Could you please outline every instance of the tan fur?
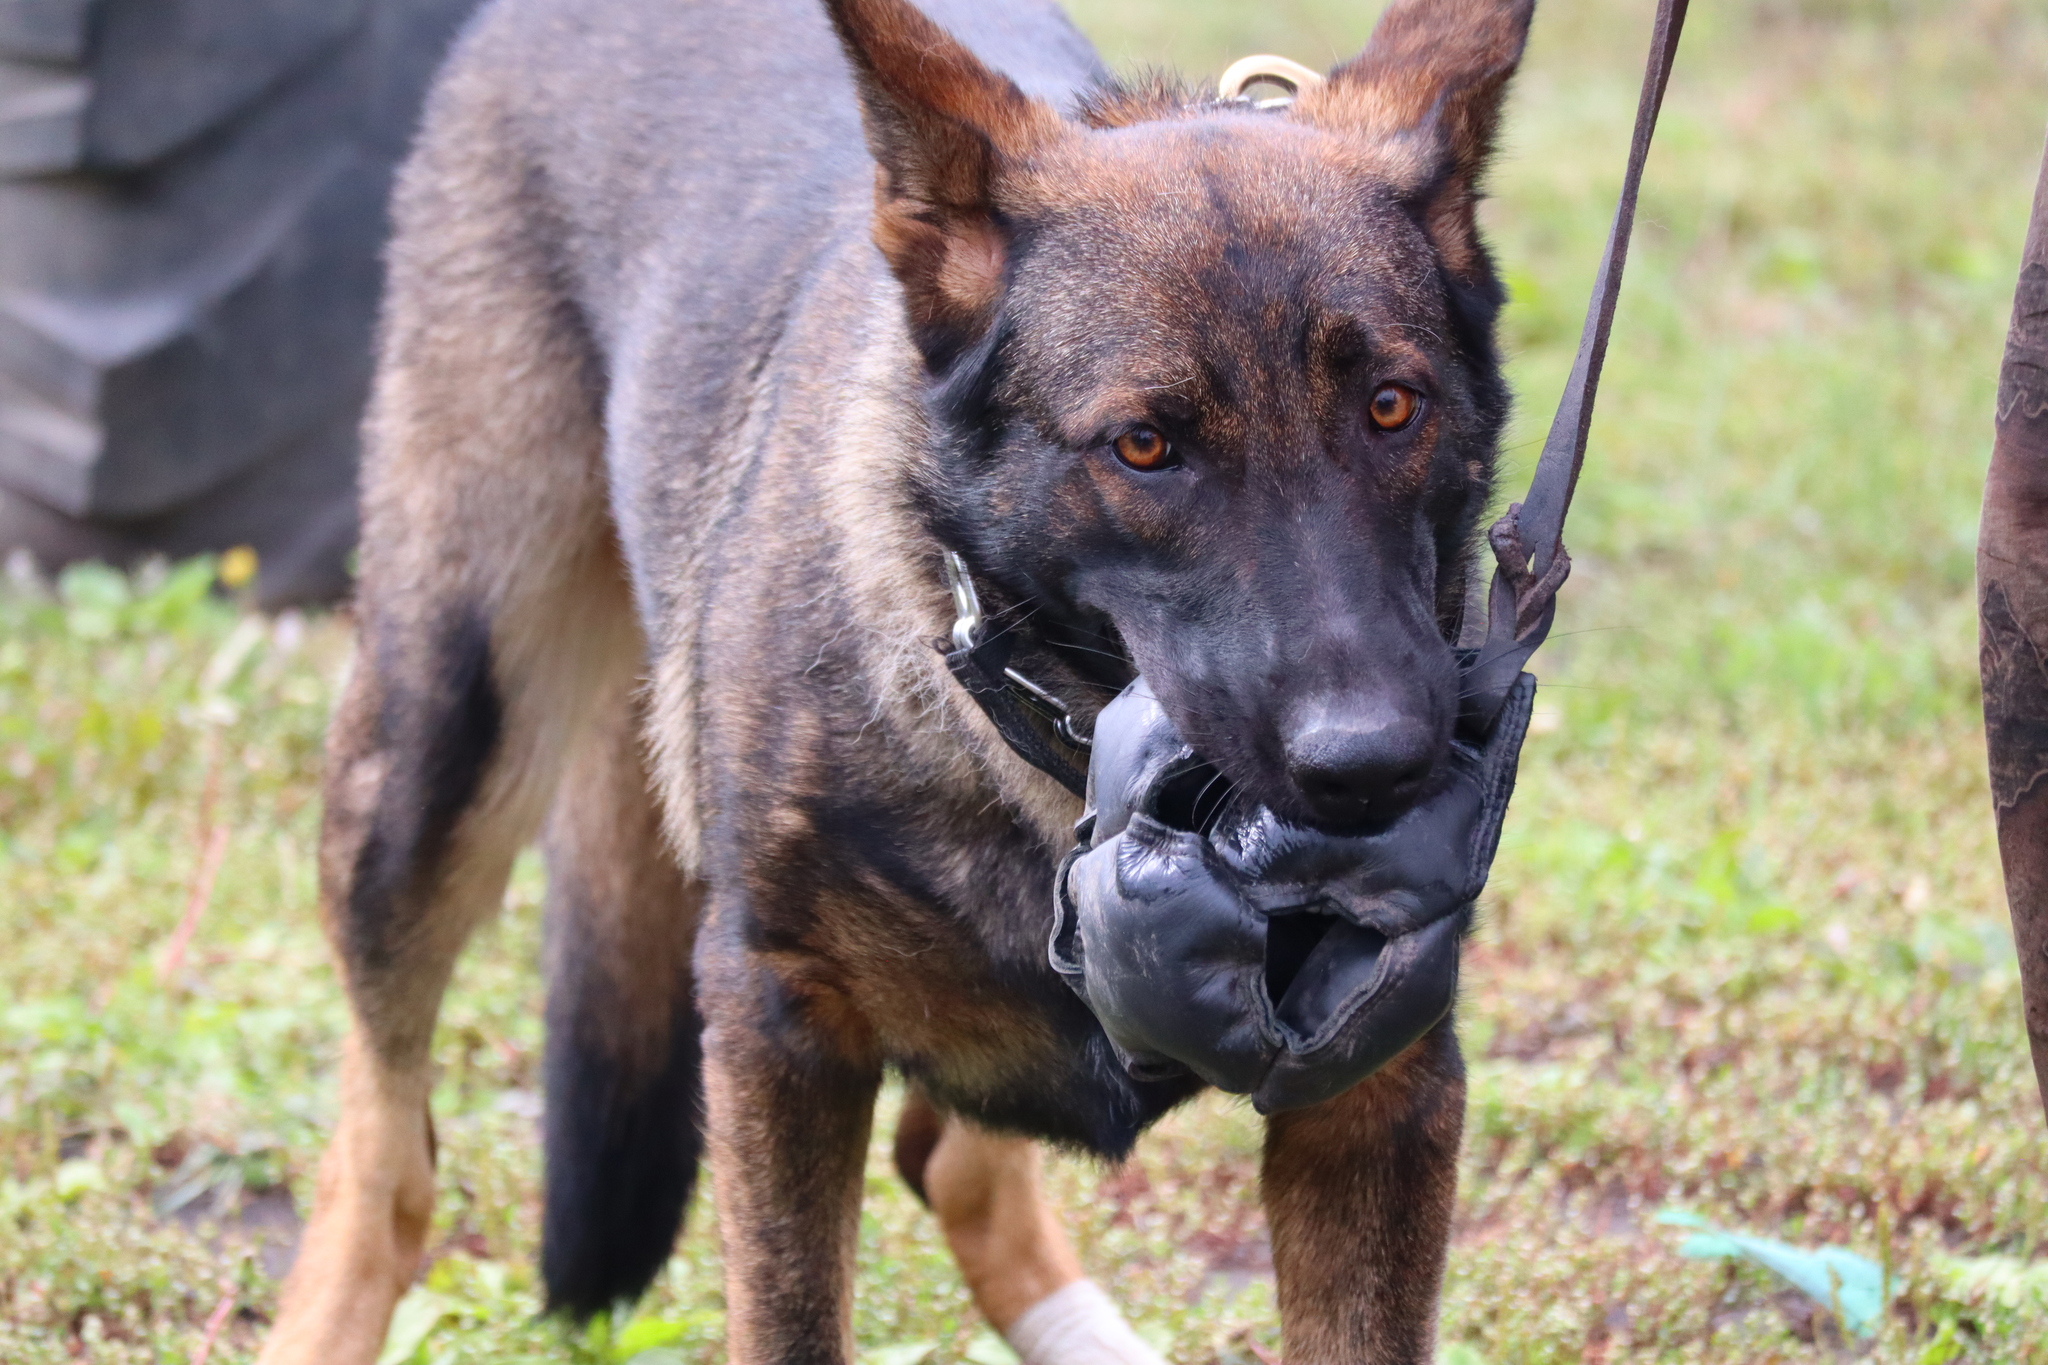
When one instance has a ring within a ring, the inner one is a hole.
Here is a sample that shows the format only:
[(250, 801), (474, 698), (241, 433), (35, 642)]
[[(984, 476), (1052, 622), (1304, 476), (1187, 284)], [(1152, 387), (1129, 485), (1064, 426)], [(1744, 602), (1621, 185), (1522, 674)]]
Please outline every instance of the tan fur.
[[(314, 1211), (261, 1359), (268, 1365), (361, 1365), (375, 1359), (391, 1308), (417, 1268), (432, 1206), (428, 1041), (456, 957), (472, 930), (498, 908), (514, 854), (533, 836), (593, 696), (637, 668), (640, 649), (604, 507), (598, 430), (579, 339), (563, 334), (560, 310), (530, 256), (489, 129), (456, 126), (410, 166), (398, 203), (400, 222), (433, 221), (434, 231), (402, 232), (392, 260), (394, 298), (434, 298), (435, 306), (391, 313), (367, 433), (363, 558), (386, 592), (366, 613), (432, 612), (439, 598), (465, 589), (488, 603), (506, 738), (476, 800), (455, 828), (432, 908), (405, 944), (402, 970), (386, 981), (353, 983), (358, 1020), (345, 1053), (342, 1120), (323, 1162)], [(370, 620), (330, 735), (321, 864), (323, 910), (337, 944), (373, 809), (395, 759), (376, 739), (385, 690), (417, 676), (425, 661), (378, 653)], [(477, 99), (471, 117), (487, 123), (494, 101)]]
[(985, 324), (1000, 275), (1004, 244), (986, 216), (992, 174), (1000, 161), (1021, 158), (1065, 134), (1065, 125), (1052, 109), (1025, 96), (1012, 82), (989, 71), (919, 11), (884, 0), (847, 0), (834, 13), (844, 33), (859, 35), (854, 45), (865, 79), (886, 94), (900, 118), (868, 123), (879, 164), (873, 237), (905, 285), (905, 302), (913, 327), (971, 330)]
[(267, 1365), (309, 1365), (313, 1362), (360, 1365), (377, 1360), (392, 1310), (415, 1274), (432, 1213), (433, 1171), (427, 1101), (432, 1081), (423, 1071), (399, 1078), (383, 1074), (358, 1039), (350, 1038), (344, 1054), (340, 1090), (340, 1122), (320, 1166), (312, 1220), (302, 1236), (277, 1319), (259, 1358)]
[[(916, 362), (907, 347), (869, 346), (851, 372), (848, 394), (832, 413), (831, 428), (840, 433), (824, 476), (824, 511), (848, 552), (847, 585), (863, 628), (860, 646), (877, 715), (887, 712), (913, 737), (915, 766), (941, 778), (947, 797), (964, 800), (997, 798), (1021, 811), (1053, 850), (1066, 847), (1076, 810), (1073, 796), (1015, 754), (947, 671), (934, 643), (949, 636), (955, 612), (938, 565), (941, 548), (915, 517), (903, 494), (909, 452), (917, 448), (923, 433), (905, 422), (906, 377)], [(876, 307), (882, 300), (847, 300), (854, 307)]]
[(1505, 11), (1531, 9), (1534, 0), (1398, 0), (1382, 14), (1366, 52), (1333, 70), (1326, 85), (1304, 92), (1298, 106), (1301, 117), (1345, 125), (1364, 137), (1382, 141), (1418, 128), (1438, 109), (1458, 161), (1474, 161), (1484, 155), (1486, 135), (1475, 118), (1511, 74), (1521, 54), (1520, 31), (1498, 18)]
[[(949, 674), (933, 644), (949, 635), (954, 613), (939, 565), (940, 547), (915, 517), (904, 496), (905, 472), (922, 434), (906, 415), (914, 357), (906, 343), (882, 335), (858, 350), (837, 382), (806, 396), (821, 403), (816, 425), (831, 435), (828, 448), (805, 453), (825, 487), (820, 509), (844, 545), (848, 563), (841, 585), (850, 594), (860, 624), (858, 641), (874, 716), (894, 718), (913, 747), (908, 765), (938, 783), (935, 797), (979, 803), (996, 798), (1022, 811), (1052, 851), (1066, 847), (1077, 810), (1071, 794), (1017, 756)], [(698, 715), (705, 704), (698, 682), (704, 668), (698, 621), (686, 616), (656, 663), (649, 730), (671, 839), (687, 868), (700, 856), (704, 811), (696, 754)], [(836, 317), (872, 315), (892, 303), (850, 282), (828, 304)], [(711, 471), (703, 484), (715, 497), (702, 522), (709, 527), (720, 516), (716, 495), (728, 492), (736, 474)], [(694, 576), (666, 585), (676, 601), (693, 604)], [(751, 414), (738, 439), (762, 439)]]
[(879, 1062), (873, 1058), (824, 1058), (836, 1085), (871, 1099), (813, 1115), (806, 1151), (812, 1159), (791, 1165), (786, 1134), (776, 1130), (787, 1110), (770, 1103), (785, 1086), (777, 1063), (761, 1056), (758, 1039), (714, 1025), (707, 1031), (705, 1071), (709, 1152), (724, 1241), (728, 1359), (736, 1365), (763, 1365), (801, 1353), (816, 1322), (834, 1322), (842, 1359), (853, 1359), (852, 1288), (865, 1144)]
[(1269, 1119), (1262, 1172), (1262, 1193), (1269, 1220), (1283, 1333), (1289, 1365), (1355, 1365), (1358, 1361), (1425, 1362), (1434, 1359), (1436, 1306), (1447, 1257), (1465, 1101), (1465, 1082), (1448, 1020), (1386, 1068), (1331, 1102)]
[(704, 888), (686, 877), (663, 833), (659, 808), (647, 776), (643, 741), (644, 714), (638, 676), (622, 671), (612, 687), (590, 698), (591, 731), (570, 755), (545, 831), (551, 913), (580, 915), (579, 946), (598, 957), (583, 967), (596, 973), (611, 1004), (595, 1022), (603, 1029), (602, 1050), (627, 1075), (652, 1075), (667, 1061), (672, 1036), (668, 1026), (679, 981), (687, 981)]
[[(1479, 195), (1478, 179), (1492, 150), (1493, 130), (1502, 89), (1517, 66), (1532, 0), (1398, 0), (1383, 13), (1365, 53), (1333, 70), (1324, 85), (1302, 93), (1293, 116), (1346, 132), (1407, 162), (1388, 161), (1394, 180), (1419, 187), (1432, 168), (1449, 171), (1426, 209), (1430, 228), (1454, 274), (1470, 275), (1481, 254), (1473, 212)], [(1423, 140), (1404, 137), (1423, 130), (1434, 135)], [(1519, 15), (1519, 23), (1502, 21), (1509, 15)], [(1448, 163), (1437, 161), (1439, 145)]]
[(922, 1173), (929, 1201), (979, 1309), (999, 1331), (1006, 1331), (1025, 1311), (1047, 1296), (1082, 1278), (1082, 1269), (1043, 1194), (1041, 1155), (1036, 1143), (990, 1133), (950, 1114)]

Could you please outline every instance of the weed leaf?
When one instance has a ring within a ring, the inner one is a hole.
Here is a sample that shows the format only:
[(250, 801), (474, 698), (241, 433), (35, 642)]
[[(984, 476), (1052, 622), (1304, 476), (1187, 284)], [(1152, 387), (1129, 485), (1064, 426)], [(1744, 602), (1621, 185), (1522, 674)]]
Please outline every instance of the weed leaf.
[(920, 1365), (931, 1357), (937, 1348), (937, 1342), (922, 1341), (881, 1346), (861, 1352), (859, 1357), (860, 1365)]
[(456, 1304), (446, 1296), (424, 1288), (415, 1288), (401, 1300), (394, 1311), (383, 1350), (378, 1357), (377, 1365), (405, 1365), (417, 1356), (429, 1337), (442, 1321), (456, 1313)]
[(1838, 1245), (1807, 1250), (1777, 1240), (1724, 1231), (1713, 1227), (1697, 1216), (1681, 1210), (1664, 1210), (1656, 1220), (1665, 1225), (1698, 1228), (1679, 1248), (1681, 1255), (1693, 1259), (1746, 1259), (1773, 1271), (1821, 1305), (1839, 1313), (1845, 1328), (1867, 1336), (1875, 1327), (1887, 1299), (1881, 1266)]
[(970, 1365), (1017, 1365), (1019, 1357), (1000, 1336), (988, 1329), (984, 1329), (969, 1342), (963, 1353), (963, 1359)]

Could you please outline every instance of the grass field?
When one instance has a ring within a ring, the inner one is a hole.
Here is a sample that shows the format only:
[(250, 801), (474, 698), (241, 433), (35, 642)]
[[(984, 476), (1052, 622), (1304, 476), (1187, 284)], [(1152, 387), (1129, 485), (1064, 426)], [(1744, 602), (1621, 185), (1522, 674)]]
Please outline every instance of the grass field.
[[(1575, 559), (1517, 800), (1466, 974), (1460, 1014), (1473, 1080), (1460, 1219), (1443, 1316), (1444, 1360), (1461, 1365), (1623, 1361), (2048, 1362), (2048, 1141), (2026, 1063), (1983, 775), (1971, 591), (1973, 532), (2000, 342), (2048, 105), (2048, 12), (2014, 0), (1726, 0), (1697, 5), (1655, 157), (1572, 543)], [(208, 591), (210, 564), (137, 575), (74, 569), (55, 590), (14, 573), (0, 596), (0, 1362), (246, 1360), (252, 1355), (331, 1112), (341, 1003), (316, 925), (313, 857), (320, 730), (349, 658), (340, 620), (249, 615)], [(536, 1320), (539, 868), (522, 863), (504, 918), (467, 957), (439, 1035), (442, 1200), (432, 1269), (405, 1307), (392, 1361), (720, 1361), (718, 1256), (707, 1202), (640, 1316), (578, 1339)], [(1620, 169), (1649, 0), (1544, 0), (1486, 217), (1514, 294), (1506, 325), (1524, 410), (1508, 455), (1518, 486), (1562, 375)], [(1061, 1160), (1054, 1179), (1088, 1263), (1177, 1361), (1247, 1364), (1279, 1350), (1249, 1110), (1212, 1098), (1168, 1119), (1121, 1170)], [(863, 1230), (858, 1334), (870, 1365), (998, 1359), (926, 1217), (886, 1171), (878, 1142)], [(1115, 61), (1169, 58), (1198, 73), (1255, 50), (1321, 63), (1357, 48), (1377, 6), (1301, 0), (1076, 0), (1076, 15)], [(1891, 1269), (1889, 1306), (1866, 1336), (1755, 1265), (1682, 1257), (1667, 1209), (1801, 1246), (1839, 1245)]]

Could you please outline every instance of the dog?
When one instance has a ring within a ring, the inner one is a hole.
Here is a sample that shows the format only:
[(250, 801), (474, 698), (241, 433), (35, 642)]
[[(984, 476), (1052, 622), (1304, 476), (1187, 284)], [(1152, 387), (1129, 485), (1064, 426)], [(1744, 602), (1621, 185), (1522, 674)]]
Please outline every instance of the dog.
[[(544, 1276), (550, 1309), (584, 1317), (639, 1294), (668, 1257), (702, 1156), (716, 1181), (732, 1362), (850, 1361), (852, 1273), (867, 1134), (885, 1072), (909, 1082), (897, 1164), (934, 1210), (983, 1313), (1007, 1333), (1081, 1280), (1077, 1261), (1038, 1192), (1037, 1140), (1118, 1159), (1198, 1082), (1123, 1070), (1090, 1012), (1047, 965), (1050, 887), (1081, 803), (1010, 747), (940, 654), (953, 618), (944, 555), (957, 553), (1020, 673), (1086, 721), (1137, 674), (1224, 779), (1292, 820), (1340, 831), (1388, 821), (1429, 792), (1459, 707), (1454, 645), (1508, 401), (1493, 334), (1503, 293), (1474, 219), (1483, 173), (1534, 0), (1393, 0), (1364, 51), (1280, 108), (1190, 91), (1163, 77), (1119, 84), (1048, 0), (494, 0), (470, 24), (440, 77), (397, 191), (378, 376), (367, 420), (355, 666), (331, 725), (321, 851), (322, 911), (352, 1002), (338, 1119), (265, 1362), (368, 1365), (422, 1256), (435, 1175), (428, 1043), (463, 941), (498, 907), (515, 852), (538, 835), (548, 872)], [(1286, 1357), (1295, 1364), (1431, 1361), (1465, 1097), (1450, 1020), (1346, 1093), (1269, 1119), (1262, 1168)]]

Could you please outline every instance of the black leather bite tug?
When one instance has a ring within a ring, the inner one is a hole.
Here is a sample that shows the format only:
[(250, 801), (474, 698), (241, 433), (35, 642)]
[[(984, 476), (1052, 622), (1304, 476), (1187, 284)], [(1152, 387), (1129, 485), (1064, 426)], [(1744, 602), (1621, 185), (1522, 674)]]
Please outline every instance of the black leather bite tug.
[(1085, 813), (1055, 883), (1056, 920), (1049, 951), (1052, 965), (1091, 1008), (1132, 1076), (1150, 1080), (1186, 1070), (1228, 1092), (1249, 1095), (1261, 1114), (1300, 1107), (1335, 1097), (1395, 1057), (1444, 1017), (1454, 1001), (1460, 944), (1472, 903), (1486, 883), (1506, 812), (1535, 691), (1535, 677), (1522, 673), (1483, 738), (1457, 737), (1438, 792), (1375, 834), (1334, 835), (1285, 822), (1268, 809), (1238, 800), (1180, 736), (1141, 677), (1097, 717)]

